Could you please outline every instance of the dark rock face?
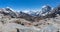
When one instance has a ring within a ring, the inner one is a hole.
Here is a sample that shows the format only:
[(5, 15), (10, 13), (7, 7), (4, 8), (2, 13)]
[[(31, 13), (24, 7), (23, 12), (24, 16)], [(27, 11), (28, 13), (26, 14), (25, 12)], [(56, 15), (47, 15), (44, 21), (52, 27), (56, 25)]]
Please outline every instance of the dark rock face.
[(47, 13), (45, 12), (50, 12), (51, 11), (51, 7), (48, 5), (46, 5), (42, 7), (42, 14)]
[(33, 19), (34, 17), (30, 15), (23, 12), (20, 12), (20, 18), (23, 18), (30, 21), (35, 21)]
[(58, 6), (55, 11), (55, 14), (59, 14), (60, 16), (60, 6)]

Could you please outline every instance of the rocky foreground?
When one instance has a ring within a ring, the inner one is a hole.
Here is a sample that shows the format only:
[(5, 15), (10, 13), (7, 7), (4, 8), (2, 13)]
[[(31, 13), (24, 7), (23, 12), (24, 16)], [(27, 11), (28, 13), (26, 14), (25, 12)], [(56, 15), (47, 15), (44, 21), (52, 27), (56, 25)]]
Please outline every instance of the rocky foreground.
[(6, 16), (5, 16), (2, 14), (0, 14), (0, 32), (60, 32), (60, 16), (58, 16), (54, 18), (48, 18), (41, 20), (40, 20), (37, 22), (31, 22), (27, 20), (19, 18), (13, 18)]

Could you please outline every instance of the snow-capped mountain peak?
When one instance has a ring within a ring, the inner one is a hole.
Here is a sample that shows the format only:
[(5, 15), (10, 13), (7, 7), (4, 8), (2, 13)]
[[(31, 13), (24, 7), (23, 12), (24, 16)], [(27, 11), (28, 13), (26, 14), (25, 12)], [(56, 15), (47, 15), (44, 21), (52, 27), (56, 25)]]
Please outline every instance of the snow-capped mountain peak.
[(6, 7), (6, 9), (10, 9), (10, 10), (14, 11), (12, 8), (8, 7)]

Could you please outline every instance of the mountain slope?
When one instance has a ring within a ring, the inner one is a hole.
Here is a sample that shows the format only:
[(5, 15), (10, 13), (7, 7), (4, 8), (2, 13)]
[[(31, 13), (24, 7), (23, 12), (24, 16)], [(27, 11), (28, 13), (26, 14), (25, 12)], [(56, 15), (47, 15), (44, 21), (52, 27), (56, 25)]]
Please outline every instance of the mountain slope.
[(6, 15), (8, 15), (14, 18), (15, 17), (20, 17), (18, 15), (19, 13), (14, 11), (9, 8), (2, 8), (4, 9), (0, 9), (0, 13)]

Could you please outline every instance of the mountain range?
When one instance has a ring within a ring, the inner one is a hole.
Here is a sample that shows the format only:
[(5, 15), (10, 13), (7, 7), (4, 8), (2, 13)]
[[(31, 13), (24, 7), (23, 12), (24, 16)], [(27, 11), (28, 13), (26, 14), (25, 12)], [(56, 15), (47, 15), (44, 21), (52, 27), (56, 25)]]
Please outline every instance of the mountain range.
[(44, 7), (43, 5), (40, 11), (35, 11), (37, 12), (33, 11), (28, 11), (28, 13), (22, 12), (24, 11), (16, 12), (10, 8), (6, 7), (8, 8), (1, 8), (0, 10), (0, 14), (7, 15), (13, 18), (22, 18), (27, 20), (32, 21), (43, 19), (47, 18), (56, 17), (58, 13), (60, 16), (60, 6), (58, 6), (52, 9), (52, 7), (48, 5), (44, 5)]

